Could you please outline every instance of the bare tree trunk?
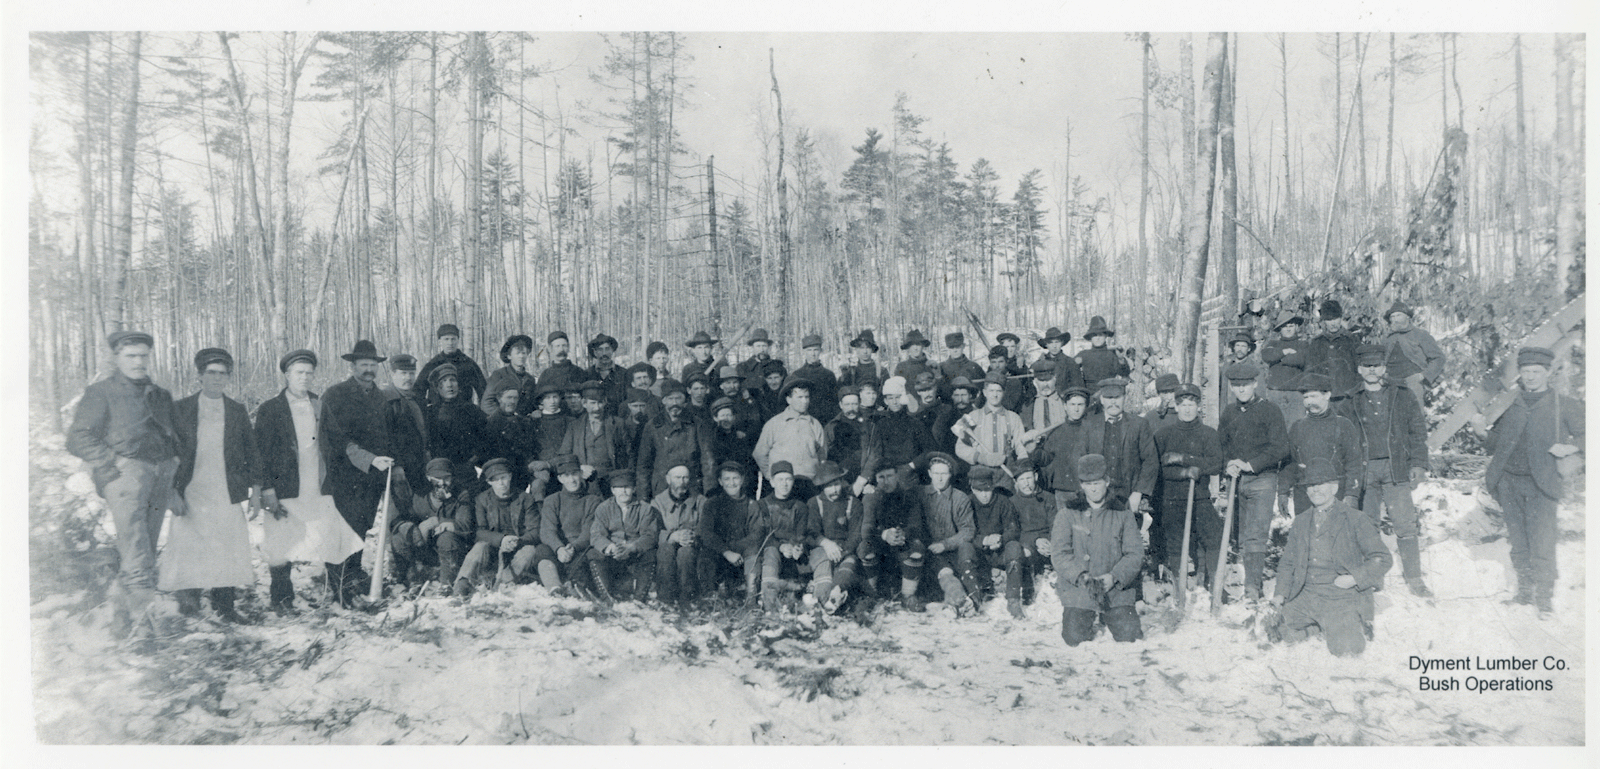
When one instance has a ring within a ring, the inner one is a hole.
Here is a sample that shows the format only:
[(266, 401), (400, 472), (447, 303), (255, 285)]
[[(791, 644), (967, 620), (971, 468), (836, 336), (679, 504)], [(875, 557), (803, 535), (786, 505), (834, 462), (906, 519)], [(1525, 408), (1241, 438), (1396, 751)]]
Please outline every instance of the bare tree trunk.
[(479, 315), (481, 308), (482, 233), (481, 222), (482, 148), (485, 116), (487, 53), (484, 32), (473, 32), (468, 35), (468, 58), (467, 71), (468, 97), (467, 166), (465, 170), (465, 270), (466, 282), (459, 322), (469, 328), (461, 344), (469, 349), (481, 348), (483, 337), (482, 321)]
[[(1150, 33), (1146, 32), (1140, 34), (1142, 58), (1142, 82), (1141, 95), (1142, 105), (1140, 138), (1141, 168), (1138, 234), (1139, 263), (1145, 271), (1146, 281), (1155, 276), (1158, 286), (1160, 282), (1159, 276), (1162, 271), (1155, 269), (1156, 265), (1152, 263), (1147, 243), (1150, 163), (1149, 147), (1150, 123), (1150, 101), (1153, 77), (1152, 66), (1153, 54)], [(1070, 198), (1072, 181), (1069, 173), (1066, 179), (1067, 194)]]
[(1528, 169), (1531, 162), (1529, 156), (1524, 98), (1525, 94), (1521, 34), (1514, 36), (1516, 117), (1517, 201), (1515, 208), (1517, 220), (1517, 233), (1514, 241), (1515, 252), (1514, 271), (1531, 261), (1531, 202), (1529, 198)]
[(769, 48), (769, 72), (772, 82), (772, 92), (776, 108), (778, 149), (777, 155), (776, 188), (778, 211), (778, 225), (779, 255), (776, 276), (777, 318), (775, 325), (783, 339), (793, 335), (788, 327), (788, 275), (792, 258), (787, 199), (787, 188), (784, 170), (785, 154), (785, 140), (781, 92), (775, 73), (775, 51)]
[(713, 338), (720, 339), (723, 307), (725, 303), (721, 281), (721, 266), (719, 260), (714, 161), (714, 156), (707, 156), (706, 167), (708, 211), (709, 254), (708, 259), (711, 287), (711, 308), (710, 323), (712, 328), (710, 333)]
[(1287, 47), (1286, 34), (1280, 33), (1278, 45), (1280, 52), (1280, 89), (1283, 126), (1283, 160), (1284, 212), (1285, 222), (1296, 221), (1294, 191), (1292, 183), (1290, 139), (1289, 110), (1287, 67)]
[(289, 349), (287, 322), (288, 297), (286, 292), (289, 272), (291, 213), (289, 203), (289, 165), (292, 123), (295, 109), (297, 85), (304, 68), (322, 37), (321, 33), (315, 34), (304, 50), (296, 55), (296, 33), (288, 32), (284, 34), (285, 66), (281, 85), (279, 130), (280, 138), (277, 144), (276, 175), (277, 198), (280, 207), (271, 253), (267, 254), (268, 267), (273, 273), (273, 279), (270, 283), (270, 332), (274, 348), (281, 350)]
[(1578, 121), (1581, 115), (1583, 79), (1579, 58), (1582, 54), (1583, 35), (1557, 34), (1555, 42), (1556, 77), (1556, 138), (1558, 202), (1556, 216), (1556, 245), (1557, 283), (1569, 297), (1575, 293), (1567, 282), (1573, 278), (1572, 271), (1584, 234), (1582, 215), (1583, 191), (1583, 169)]
[(1389, 85), (1386, 139), (1384, 184), (1386, 191), (1385, 203), (1388, 210), (1389, 221), (1394, 222), (1398, 214), (1397, 202), (1399, 198), (1393, 176), (1394, 128), (1396, 97), (1396, 84), (1399, 76), (1395, 33), (1389, 33)]
[(97, 210), (93, 171), (93, 106), (96, 101), (92, 88), (92, 34), (85, 33), (83, 50), (84, 62), (82, 84), (83, 121), (78, 133), (78, 161), (82, 219), (79, 255), (79, 289), (84, 312), (81, 326), (82, 374), (86, 380), (94, 375), (98, 360), (93, 353), (97, 348), (96, 330), (104, 330), (95, 312), (96, 298), (101, 294), (96, 285), (96, 249)]
[(1195, 373), (1200, 314), (1209, 252), (1210, 228), (1215, 187), (1219, 118), (1226, 76), (1228, 33), (1209, 33), (1202, 100), (1198, 126), (1199, 147), (1193, 210), (1187, 223), (1189, 251), (1183, 263), (1175, 341), (1179, 354), (1179, 376), (1184, 381), (1192, 381)]
[[(1222, 80), (1217, 131), (1220, 156), (1220, 173), (1221, 213), (1218, 223), (1219, 246), (1217, 268), (1217, 285), (1226, 317), (1236, 312), (1239, 300), (1237, 265), (1237, 214), (1238, 182), (1235, 149), (1235, 91), (1237, 60), (1230, 54)], [(1237, 50), (1237, 36), (1233, 40), (1235, 54)]]
[(127, 278), (131, 263), (133, 224), (133, 201), (136, 166), (135, 159), (138, 136), (138, 118), (142, 32), (134, 32), (128, 59), (128, 79), (125, 99), (123, 104), (119, 145), (119, 185), (114, 218), (116, 229), (110, 284), (112, 304), (110, 316), (106, 320), (106, 332), (121, 330), (127, 322)]

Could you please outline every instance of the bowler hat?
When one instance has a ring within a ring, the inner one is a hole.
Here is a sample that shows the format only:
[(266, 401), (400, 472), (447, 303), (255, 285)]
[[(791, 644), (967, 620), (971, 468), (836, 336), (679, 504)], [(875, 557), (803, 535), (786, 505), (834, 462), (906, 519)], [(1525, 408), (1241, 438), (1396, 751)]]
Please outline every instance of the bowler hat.
[(533, 342), (530, 336), (522, 334), (516, 334), (508, 337), (501, 347), (499, 356), (502, 362), (509, 363), (509, 351), (514, 347), (519, 344), (523, 345), (531, 352), (533, 348)]
[(460, 336), (460, 329), (454, 324), (446, 323), (439, 326), (436, 332), (436, 338), (449, 335)]
[(1551, 368), (1555, 357), (1554, 352), (1548, 348), (1538, 347), (1523, 347), (1518, 351), (1517, 362), (1518, 367), (1536, 365)]
[(769, 464), (768, 473), (769, 478), (775, 478), (778, 474), (783, 473), (794, 474), (794, 469), (791, 462), (784, 460), (780, 460)]
[(1413, 309), (1401, 301), (1397, 300), (1384, 312), (1383, 318), (1387, 321), (1394, 313), (1402, 313), (1410, 317), (1415, 317), (1415, 313)]
[(286, 372), (287, 368), (297, 362), (304, 361), (309, 362), (314, 367), (319, 365), (317, 356), (313, 351), (306, 349), (298, 349), (287, 353), (281, 357), (279, 362), (280, 372)]
[(1333, 388), (1333, 381), (1331, 377), (1325, 374), (1317, 373), (1305, 373), (1297, 380), (1295, 389), (1300, 392), (1316, 391), (1332, 393)]
[(912, 329), (905, 335), (899, 349), (904, 350), (911, 346), (916, 345), (929, 346), (930, 342), (925, 338), (919, 329)]
[(1202, 391), (1198, 386), (1192, 383), (1185, 383), (1178, 386), (1175, 392), (1175, 401), (1187, 397), (1191, 397), (1199, 401), (1202, 397)]
[(430, 385), (436, 385), (447, 377), (459, 377), (458, 369), (452, 363), (444, 363), (433, 369), (430, 373), (428, 378)]
[(416, 358), (409, 354), (402, 353), (392, 356), (389, 360), (391, 371), (416, 371), (417, 367)]
[(356, 342), (352, 351), (341, 356), (344, 359), (352, 362), (363, 359), (369, 359), (380, 363), (388, 359), (385, 356), (378, 356), (374, 343), (368, 340), (363, 339)]
[(1343, 317), (1343, 309), (1341, 303), (1336, 300), (1328, 299), (1322, 302), (1319, 308), (1319, 315), (1322, 320), (1329, 320)]
[(1057, 365), (1055, 361), (1047, 358), (1041, 358), (1031, 363), (1031, 372), (1036, 379), (1048, 379), (1053, 377), (1056, 373)]
[(1342, 477), (1337, 466), (1331, 459), (1324, 457), (1314, 457), (1300, 465), (1300, 474), (1299, 479), (1295, 485), (1300, 486), (1308, 486), (1341, 481)]
[(1077, 480), (1082, 483), (1104, 480), (1107, 475), (1107, 460), (1102, 454), (1087, 454), (1079, 457), (1076, 463), (1076, 472)]
[(985, 491), (992, 490), (995, 486), (995, 478), (996, 472), (995, 468), (983, 465), (976, 465), (968, 473), (968, 485), (973, 491), (981, 490)]
[(230, 353), (221, 348), (205, 348), (195, 353), (194, 362), (198, 371), (203, 373), (208, 365), (215, 362), (223, 363), (231, 372), (234, 367), (234, 360)]
[(617, 350), (619, 346), (616, 339), (606, 334), (602, 333), (597, 335), (587, 343), (587, 349), (592, 356), (595, 349), (603, 345), (610, 345), (613, 350)]
[(716, 380), (718, 384), (729, 379), (741, 379), (736, 366), (722, 366), (718, 371)]
[(1155, 381), (1155, 388), (1157, 393), (1175, 392), (1179, 386), (1179, 381), (1177, 375), (1172, 373), (1164, 373), (1157, 377)]
[(763, 328), (756, 328), (747, 340), (747, 344), (753, 344), (757, 342), (766, 342), (771, 344), (772, 340), (769, 335), (767, 330)]
[(820, 348), (823, 343), (822, 337), (814, 332), (803, 337), (801, 344), (802, 349), (815, 347)]
[(875, 340), (873, 331), (870, 329), (863, 329), (850, 343), (850, 347), (860, 347), (865, 346), (871, 348), (873, 352), (877, 352), (879, 347)]
[(944, 342), (946, 347), (951, 349), (963, 347), (965, 344), (964, 334), (960, 331), (948, 333), (944, 336)]
[(699, 330), (684, 344), (690, 348), (701, 345), (715, 345), (719, 340), (712, 338), (704, 330)]
[(1304, 317), (1297, 314), (1290, 310), (1285, 310), (1278, 318), (1273, 327), (1274, 332), (1280, 330), (1283, 326), (1291, 324), (1304, 326), (1305, 321)]
[(614, 488), (632, 488), (635, 484), (635, 475), (632, 470), (620, 469), (608, 473), (607, 480), (609, 487)]
[(1232, 364), (1227, 367), (1225, 374), (1226, 378), (1232, 382), (1253, 381), (1257, 379), (1260, 373), (1258, 368), (1254, 365), (1250, 363), (1241, 361)]
[(153, 347), (153, 337), (144, 331), (120, 330), (107, 335), (107, 344), (113, 352), (117, 351), (121, 346), (135, 344), (142, 344)]
[(1388, 352), (1383, 346), (1371, 344), (1362, 344), (1355, 349), (1355, 356), (1358, 366), (1367, 366), (1386, 365)]
[(1007, 340), (1009, 340), (1015, 343), (1020, 343), (1020, 339), (1016, 334), (1009, 332), (1002, 332), (996, 337), (997, 341), (1003, 345)]
[(1115, 336), (1115, 332), (1107, 324), (1103, 316), (1096, 315), (1091, 317), (1090, 325), (1087, 331), (1084, 335), (1084, 339), (1091, 339), (1098, 335), (1111, 336)]
[(1040, 347), (1047, 347), (1049, 341), (1058, 339), (1064, 344), (1071, 340), (1071, 333), (1060, 330), (1058, 327), (1050, 327), (1037, 341)]
[(564, 330), (554, 330), (547, 335), (547, 345), (552, 343), (557, 339), (570, 339)]
[(823, 488), (831, 483), (845, 479), (848, 475), (837, 463), (830, 460), (820, 463), (812, 480), (814, 485), (818, 488)]
[(453, 478), (454, 470), (452, 462), (448, 458), (438, 457), (429, 461), (425, 467), (425, 476), (445, 480)]
[(484, 463), (482, 467), (482, 477), (486, 480), (492, 480), (500, 474), (511, 475), (512, 473), (509, 460), (502, 458), (493, 458)]
[[(957, 376), (950, 382), (950, 388), (952, 391), (965, 389), (972, 393), (978, 392), (979, 388), (968, 378), (964, 376)], [(1004, 374), (1002, 372), (1000, 381), (1003, 381)], [(985, 381), (995, 381), (986, 377)]]

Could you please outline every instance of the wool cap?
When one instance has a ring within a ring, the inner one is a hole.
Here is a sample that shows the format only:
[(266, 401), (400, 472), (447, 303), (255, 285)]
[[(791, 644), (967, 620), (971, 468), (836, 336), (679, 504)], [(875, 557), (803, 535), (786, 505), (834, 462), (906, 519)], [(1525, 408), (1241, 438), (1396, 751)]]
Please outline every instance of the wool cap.
[(1107, 460), (1102, 454), (1088, 454), (1078, 458), (1076, 465), (1076, 473), (1078, 481), (1082, 483), (1104, 480), (1107, 476)]
[(1157, 393), (1175, 392), (1178, 388), (1180, 383), (1176, 374), (1168, 373), (1159, 375), (1155, 381), (1155, 388)]
[(947, 333), (944, 337), (944, 342), (946, 347), (952, 349), (963, 347), (965, 343), (964, 333), (958, 332)]
[(770, 464), (768, 475), (773, 478), (782, 473), (794, 474), (794, 470), (792, 464), (788, 461), (784, 460), (780, 460)]
[(1300, 465), (1300, 476), (1296, 486), (1308, 486), (1340, 481), (1342, 477), (1339, 469), (1331, 459), (1324, 457), (1313, 457), (1305, 463)]

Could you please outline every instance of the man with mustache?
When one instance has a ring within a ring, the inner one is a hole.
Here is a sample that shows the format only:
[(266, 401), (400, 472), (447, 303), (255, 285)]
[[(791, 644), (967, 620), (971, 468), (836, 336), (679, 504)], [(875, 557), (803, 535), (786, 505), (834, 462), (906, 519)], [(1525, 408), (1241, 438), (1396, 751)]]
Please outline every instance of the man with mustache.
[[(323, 480), (323, 492), (333, 497), (337, 509), (353, 531), (362, 536), (372, 527), (378, 505), (383, 495), (388, 471), (395, 466), (393, 443), (385, 410), (385, 399), (376, 382), (379, 366), (387, 358), (378, 355), (374, 343), (368, 340), (358, 340), (351, 352), (341, 356), (351, 364), (351, 377), (330, 387), (324, 395), (321, 446), (328, 471)], [(327, 565), (328, 583), (339, 603), (348, 608), (364, 602), (364, 592), (368, 578), (361, 566), (361, 552), (356, 552), (340, 563)]]

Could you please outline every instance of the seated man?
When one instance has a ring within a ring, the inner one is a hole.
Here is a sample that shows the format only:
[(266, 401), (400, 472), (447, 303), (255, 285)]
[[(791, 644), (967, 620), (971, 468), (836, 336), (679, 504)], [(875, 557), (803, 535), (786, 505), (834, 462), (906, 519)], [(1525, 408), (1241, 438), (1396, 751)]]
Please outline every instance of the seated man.
[(931, 483), (923, 489), (923, 504), (928, 543), (927, 549), (929, 564), (944, 594), (945, 604), (955, 609), (958, 616), (964, 616), (975, 608), (964, 584), (971, 585), (976, 556), (973, 540), (975, 531), (971, 498), (951, 485), (957, 465), (955, 459), (941, 452), (934, 452), (929, 456), (927, 471)]
[(1010, 465), (1015, 476), (1016, 492), (1011, 501), (1018, 512), (1021, 577), (1021, 597), (1023, 605), (1031, 605), (1034, 598), (1036, 581), (1050, 565), (1051, 549), (1049, 537), (1056, 512), (1055, 497), (1040, 490), (1038, 482), (1039, 474), (1032, 465), (1023, 460)]
[(555, 470), (560, 489), (543, 500), (540, 518), (540, 543), (534, 555), (541, 583), (549, 590), (582, 591), (587, 589), (589, 576), (584, 557), (589, 549), (594, 513), (601, 500), (601, 496), (585, 493), (582, 468), (576, 456), (569, 455), (558, 459)]
[[(761, 604), (764, 611), (776, 611), (779, 600), (787, 597), (802, 583), (786, 578), (808, 571), (815, 560), (811, 554), (820, 537), (820, 521), (814, 518), (804, 503), (794, 496), (795, 475), (793, 467), (787, 460), (777, 460), (769, 466), (768, 472), (772, 485), (772, 495), (759, 501), (767, 530), (766, 543), (762, 550), (761, 589)], [(821, 565), (831, 582), (831, 562), (824, 561)]]
[(651, 502), (660, 523), (657, 550), (657, 586), (659, 599), (664, 603), (685, 605), (698, 595), (696, 532), (700, 524), (705, 498), (690, 486), (690, 471), (686, 465), (679, 464), (666, 471), (665, 487)]
[(975, 566), (973, 573), (977, 584), (968, 586), (982, 602), (994, 594), (993, 570), (1001, 570), (1004, 574), (1008, 612), (1015, 618), (1023, 618), (1020, 533), (1019, 514), (1007, 494), (996, 494), (996, 469), (980, 465), (972, 468), (968, 476), (972, 494), (975, 529)]
[(916, 594), (926, 557), (924, 516), (916, 488), (900, 488), (900, 467), (884, 464), (873, 471), (873, 490), (865, 494), (861, 541), (858, 552), (863, 566), (869, 575), (869, 582), (876, 591), (882, 571), (898, 568), (900, 579), (899, 599), (903, 607), (912, 612), (922, 612), (926, 609)]
[[(646, 502), (634, 500), (635, 480), (633, 471), (616, 470), (608, 478), (613, 495), (596, 508), (590, 535), (589, 566), (595, 581), (594, 589), (602, 602), (611, 603), (616, 595), (642, 602), (648, 595), (655, 568), (655, 549), (658, 541), (659, 525), (653, 509)], [(615, 582), (620, 575), (623, 582)], [(619, 589), (613, 593), (614, 583)]]
[(454, 483), (451, 462), (443, 458), (435, 458), (426, 464), (426, 478), (431, 487), (426, 494), (413, 495), (409, 505), (395, 505), (390, 542), (394, 575), (403, 584), (410, 585), (412, 572), (416, 565), (437, 566), (440, 570), (436, 581), (447, 590), (453, 585), (461, 564), (463, 539), (459, 536), (456, 520), (464, 503), (460, 488)]
[(475, 543), (467, 554), (455, 583), (455, 593), (465, 597), (472, 593), (474, 584), (484, 581), (484, 574), (498, 553), (498, 568), (495, 573), (495, 583), (497, 587), (521, 581), (533, 572), (535, 547), (538, 543), (539, 510), (537, 505), (527, 492), (512, 488), (512, 470), (509, 462), (501, 457), (485, 462), (483, 475), (490, 487), (475, 497), (470, 519), (471, 537)]
[(831, 460), (820, 464), (815, 482), (821, 491), (806, 503), (818, 521), (821, 533), (817, 547), (811, 554), (814, 574), (813, 587), (814, 595), (827, 613), (835, 613), (848, 601), (857, 585), (860, 560), (857, 553), (861, 538), (862, 505), (847, 491), (851, 474)]
[(700, 553), (699, 580), (701, 591), (708, 592), (722, 584), (745, 585), (747, 603), (757, 596), (756, 585), (760, 575), (760, 548), (765, 535), (759, 505), (747, 495), (747, 477), (751, 472), (742, 462), (723, 461), (717, 468), (718, 482), (724, 493), (707, 499), (699, 521), (695, 540)]
[(1311, 626), (1320, 628), (1330, 652), (1337, 656), (1357, 656), (1364, 650), (1368, 629), (1373, 621), (1373, 593), (1382, 586), (1384, 574), (1391, 568), (1393, 560), (1371, 518), (1337, 497), (1340, 483), (1346, 478), (1343, 470), (1327, 458), (1313, 457), (1298, 479), (1311, 502), (1311, 508), (1296, 516), (1281, 558), (1272, 606), (1282, 608), (1276, 625), (1283, 639), (1293, 642), (1308, 637)]
[(1138, 527), (1128, 509), (1110, 507), (1106, 459), (1100, 454), (1086, 454), (1077, 460), (1075, 471), (1083, 500), (1058, 512), (1051, 531), (1052, 560), (1057, 576), (1056, 589), (1063, 607), (1062, 638), (1071, 647), (1095, 637), (1097, 620), (1104, 622), (1117, 642), (1131, 642), (1143, 636), (1135, 606), (1143, 549)]

